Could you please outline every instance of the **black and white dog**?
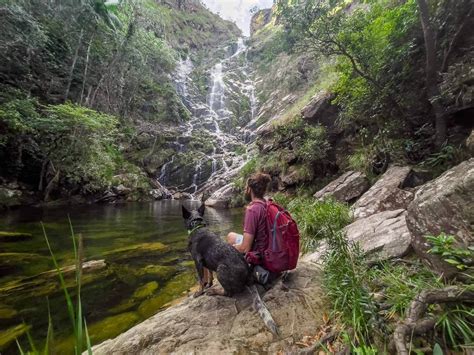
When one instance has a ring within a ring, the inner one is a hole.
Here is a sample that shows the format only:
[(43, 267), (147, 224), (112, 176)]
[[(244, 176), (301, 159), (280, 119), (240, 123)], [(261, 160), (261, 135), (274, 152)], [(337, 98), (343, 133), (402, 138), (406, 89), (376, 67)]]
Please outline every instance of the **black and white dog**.
[[(202, 295), (205, 292), (210, 295), (217, 295), (230, 296), (242, 292), (247, 289), (254, 295), (254, 304), (257, 311), (267, 327), (275, 334), (279, 334), (278, 328), (271, 315), (260, 296), (257, 289), (253, 283), (251, 271), (243, 255), (237, 251), (234, 247), (222, 240), (219, 236), (208, 229), (204, 220), (205, 205), (203, 204), (196, 210), (189, 211), (186, 207), (182, 206), (182, 213), (189, 236), (188, 248), (194, 261), (197, 272), (200, 285), (200, 289), (195, 295), (195, 297)], [(205, 290), (212, 286), (213, 278), (212, 273), (215, 272), (218, 280), (223, 289), (220, 292), (214, 289)]]

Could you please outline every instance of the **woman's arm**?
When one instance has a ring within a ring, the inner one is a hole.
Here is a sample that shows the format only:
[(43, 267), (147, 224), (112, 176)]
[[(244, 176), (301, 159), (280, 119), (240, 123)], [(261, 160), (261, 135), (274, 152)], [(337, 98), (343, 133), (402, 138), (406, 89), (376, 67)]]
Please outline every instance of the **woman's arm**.
[(241, 244), (235, 244), (233, 245), (238, 251), (242, 253), (246, 253), (251, 250), (254, 238), (254, 235), (244, 232), (243, 236), (243, 240)]

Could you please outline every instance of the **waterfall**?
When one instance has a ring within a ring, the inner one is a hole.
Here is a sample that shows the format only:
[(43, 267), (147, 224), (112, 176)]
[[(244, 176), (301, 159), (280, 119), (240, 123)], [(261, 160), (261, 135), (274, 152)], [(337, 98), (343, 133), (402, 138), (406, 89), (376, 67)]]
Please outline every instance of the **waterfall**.
[[(176, 89), (184, 105), (188, 108), (192, 115), (190, 120), (180, 125), (179, 129), (180, 135), (176, 138), (176, 142), (169, 145), (175, 150), (176, 154), (198, 154), (192, 175), (188, 173), (189, 187), (180, 187), (180, 191), (186, 191), (194, 195), (207, 186), (211, 186), (216, 181), (220, 183), (230, 180), (245, 162), (241, 148), (239, 154), (235, 153), (234, 149), (250, 141), (250, 122), (255, 121), (257, 102), (254, 83), (251, 77), (247, 57), (247, 48), (243, 38), (239, 38), (234, 52), (216, 63), (209, 69), (209, 90), (205, 101), (190, 77), (195, 67), (189, 57), (179, 60), (174, 77)], [(248, 123), (240, 129), (236, 128), (229, 129), (234, 124), (232, 120), (238, 119), (227, 105), (227, 100), (246, 97), (250, 105), (250, 112), (246, 119)], [(212, 146), (212, 152), (208, 153), (189, 151), (187, 144), (194, 136), (196, 130), (203, 131), (208, 135)], [(171, 172), (175, 176), (180, 167), (175, 165), (180, 163), (174, 154), (171, 159), (162, 166), (158, 180), (163, 185), (172, 182), (168, 177)], [(223, 49), (229, 51), (230, 47)], [(241, 60), (241, 54), (245, 60)]]

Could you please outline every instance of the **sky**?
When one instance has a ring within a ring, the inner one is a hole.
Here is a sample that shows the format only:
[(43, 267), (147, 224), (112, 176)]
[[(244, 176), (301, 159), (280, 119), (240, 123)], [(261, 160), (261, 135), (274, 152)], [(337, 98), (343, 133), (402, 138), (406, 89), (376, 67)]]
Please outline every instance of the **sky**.
[(245, 36), (249, 36), (250, 20), (251, 18), (250, 9), (257, 5), (260, 9), (269, 8), (273, 5), (273, 0), (202, 0), (203, 3), (212, 11), (218, 14), (225, 19), (233, 21), (239, 26)]

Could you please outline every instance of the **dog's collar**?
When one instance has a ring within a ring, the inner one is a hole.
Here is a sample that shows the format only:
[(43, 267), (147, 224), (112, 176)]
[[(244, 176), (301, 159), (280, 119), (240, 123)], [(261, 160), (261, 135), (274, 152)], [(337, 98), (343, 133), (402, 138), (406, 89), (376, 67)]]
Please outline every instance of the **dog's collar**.
[[(199, 225), (194, 225), (195, 223), (198, 223), (203, 222), (202, 220), (198, 219), (195, 220), (190, 223), (193, 223), (193, 228), (193, 229), (188, 230), (188, 234), (190, 235), (196, 231), (200, 228), (205, 227), (206, 225), (206, 223), (198, 224)], [(195, 222), (194, 224), (193, 222)]]

